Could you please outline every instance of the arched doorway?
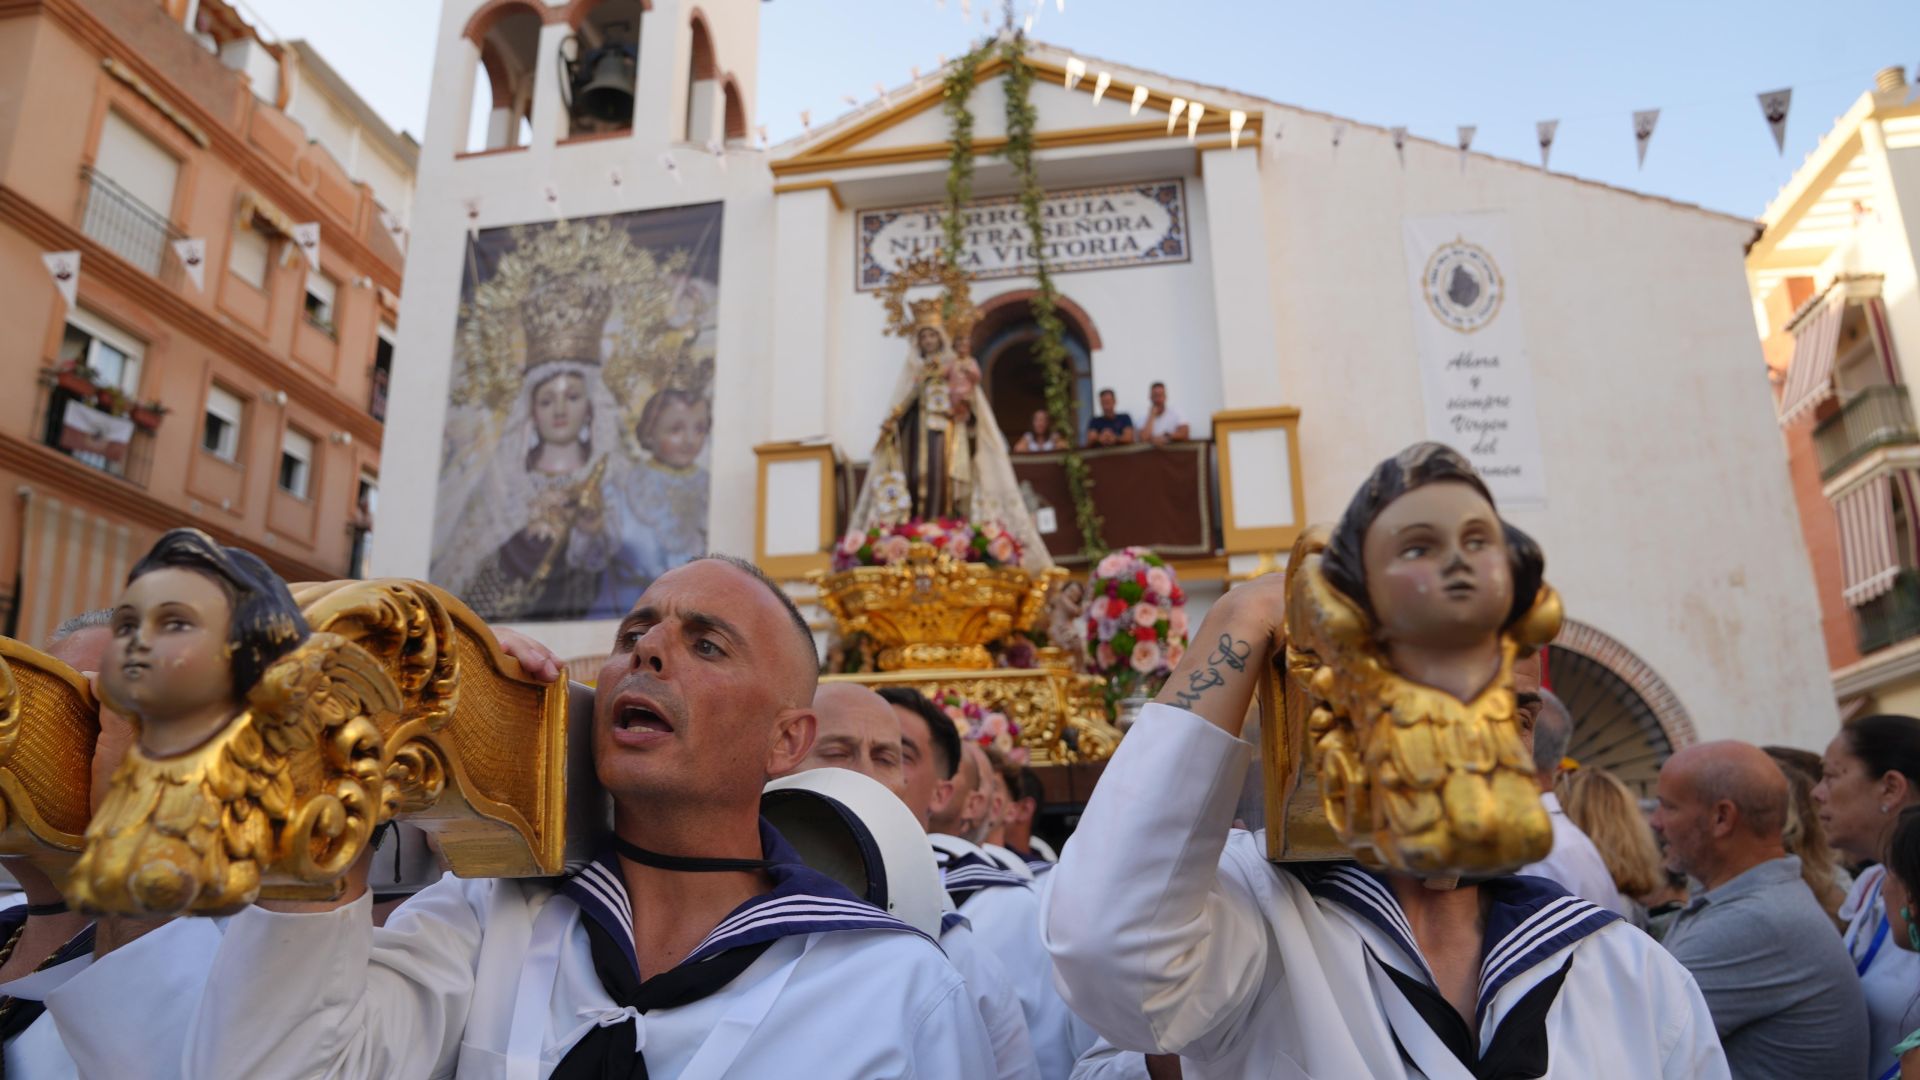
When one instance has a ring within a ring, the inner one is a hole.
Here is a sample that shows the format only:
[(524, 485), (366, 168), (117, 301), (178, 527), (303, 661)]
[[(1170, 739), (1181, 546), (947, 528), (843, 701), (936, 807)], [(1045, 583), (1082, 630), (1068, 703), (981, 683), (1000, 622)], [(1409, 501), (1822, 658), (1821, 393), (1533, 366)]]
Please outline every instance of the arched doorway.
[[(1047, 406), (1045, 370), (1034, 348), (1042, 333), (1030, 309), (1031, 289), (999, 295), (981, 304), (970, 340), (971, 353), (982, 368), (983, 388), (1000, 428), (1011, 443), (1030, 428), (1033, 414)], [(1070, 370), (1076, 430), (1064, 434), (1076, 440), (1093, 413), (1091, 355), (1100, 345), (1098, 333), (1078, 306), (1063, 298), (1057, 310), (1066, 328), (1064, 339)]]
[(1652, 668), (1617, 640), (1584, 623), (1570, 620), (1549, 650), (1549, 676), (1554, 692), (1566, 703), (1576, 722), (1568, 754), (1583, 766), (1608, 768), (1640, 797), (1651, 797), (1661, 765), (1674, 751), (1696, 740), (1692, 724), (1677, 697)]

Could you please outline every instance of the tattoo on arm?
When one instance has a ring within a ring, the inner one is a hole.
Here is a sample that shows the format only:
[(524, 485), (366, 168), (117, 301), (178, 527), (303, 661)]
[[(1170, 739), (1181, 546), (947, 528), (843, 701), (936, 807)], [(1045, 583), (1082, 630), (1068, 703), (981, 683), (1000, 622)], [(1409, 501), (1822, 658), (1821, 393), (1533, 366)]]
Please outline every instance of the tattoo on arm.
[(1252, 652), (1252, 645), (1248, 642), (1236, 639), (1231, 634), (1223, 634), (1208, 657), (1206, 666), (1188, 672), (1186, 689), (1175, 690), (1174, 701), (1179, 707), (1191, 710), (1210, 690), (1225, 685), (1226, 679), (1222, 672), (1222, 667), (1242, 673)]

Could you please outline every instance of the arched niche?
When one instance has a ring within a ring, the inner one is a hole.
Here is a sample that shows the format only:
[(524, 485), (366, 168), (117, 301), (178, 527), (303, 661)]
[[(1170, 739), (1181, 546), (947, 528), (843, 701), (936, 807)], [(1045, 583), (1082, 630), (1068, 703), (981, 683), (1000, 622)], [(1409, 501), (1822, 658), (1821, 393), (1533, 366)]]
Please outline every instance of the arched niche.
[[(1000, 294), (978, 305), (976, 321), (969, 341), (971, 353), (982, 368), (983, 387), (1004, 434), (1011, 443), (1030, 428), (1032, 412), (1045, 407), (1045, 371), (1034, 349), (1042, 333), (1030, 307), (1034, 289), (1023, 289)], [(1093, 412), (1093, 393), (1091, 369), (1092, 353), (1102, 346), (1098, 330), (1083, 308), (1065, 296), (1059, 297), (1055, 311), (1065, 325), (1064, 343), (1069, 357), (1076, 430), (1062, 433), (1076, 442)]]

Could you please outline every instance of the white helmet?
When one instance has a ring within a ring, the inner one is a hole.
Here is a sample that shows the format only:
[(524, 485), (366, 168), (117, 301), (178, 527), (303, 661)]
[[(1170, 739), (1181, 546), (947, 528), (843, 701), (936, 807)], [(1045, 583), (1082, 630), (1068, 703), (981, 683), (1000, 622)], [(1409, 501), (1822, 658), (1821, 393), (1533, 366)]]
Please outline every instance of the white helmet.
[(761, 812), (812, 869), (824, 874), (901, 920), (938, 940), (946, 897), (926, 834), (901, 799), (882, 784), (862, 774), (839, 768), (818, 768), (772, 780), (764, 789)]

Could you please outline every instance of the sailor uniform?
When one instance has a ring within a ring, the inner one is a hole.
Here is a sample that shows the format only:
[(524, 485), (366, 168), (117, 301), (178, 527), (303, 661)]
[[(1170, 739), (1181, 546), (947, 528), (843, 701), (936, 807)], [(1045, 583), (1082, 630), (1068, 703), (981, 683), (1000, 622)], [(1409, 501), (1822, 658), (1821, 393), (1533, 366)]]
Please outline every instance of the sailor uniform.
[(55, 955), (58, 962), (0, 987), (0, 992), (17, 998), (16, 1010), (31, 1000), (38, 1015), (5, 1047), (5, 1078), (138, 1077), (161, 1080), (177, 1076), (188, 1025), (206, 979), (224, 920), (194, 918), (169, 921), (97, 961), (92, 955), (93, 930), (91, 926)]
[(1076, 1063), (1069, 1080), (1150, 1080), (1144, 1055), (1138, 1052), (1120, 1050), (1104, 1039), (1099, 1039)]
[(1352, 864), (1270, 864), (1262, 836), (1230, 828), (1252, 747), (1188, 711), (1149, 704), (1103, 775), (1060, 866), (1047, 876), (1043, 932), (1069, 1005), (1115, 1046), (1150, 1053), (1179, 1053), (1188, 1078), (1400, 1078), (1537, 1077), (1727, 1077), (1728, 1071), (1709, 1012), (1691, 976), (1652, 940), (1617, 917), (1538, 878), (1502, 877), (1480, 885), (1488, 910), (1476, 1012), (1470, 1026), (1439, 993), (1396, 897), (1383, 879)]
[(1000, 845), (989, 843), (983, 843), (978, 846), (983, 853), (1004, 868), (1026, 881), (1034, 881), (1036, 876), (1034, 871), (1027, 861), (1010, 849)]
[(1016, 852), (1036, 877), (1050, 871), (1057, 864), (1058, 856), (1051, 846), (1037, 836), (1030, 836), (1028, 840), (1028, 851), (1024, 853)]
[(1038, 1067), (1025, 1016), (1014, 986), (997, 958), (979, 947), (967, 918), (956, 911), (946, 913), (939, 941), (950, 961), (965, 979), (970, 996), (979, 1011), (993, 1051), (997, 1080), (1039, 1080)]
[(801, 864), (783, 838), (762, 822), (762, 844), (774, 888), (735, 909), (678, 967), (641, 982), (633, 948), (630, 899), (611, 851), (561, 880), (445, 879), (412, 897), (380, 930), (369, 925), (367, 896), (329, 913), (289, 914), (250, 909), (232, 919), (188, 1040), (188, 1076), (268, 1078), (281, 1076), (526, 1078), (579, 1076), (645, 1078), (909, 1076), (939, 1080), (990, 1076), (994, 1069), (985, 1031), (963, 981), (932, 940)]
[(941, 863), (943, 881), (961, 915), (968, 917), (980, 946), (997, 957), (1013, 982), (1026, 1018), (1041, 1077), (1047, 1080), (1066, 1080), (1076, 1059), (1096, 1040), (1094, 1032), (1074, 1016), (1055, 985), (1051, 964), (1039, 936), (1039, 902), (1033, 884), (1003, 867), (965, 839), (937, 833), (929, 836)]

